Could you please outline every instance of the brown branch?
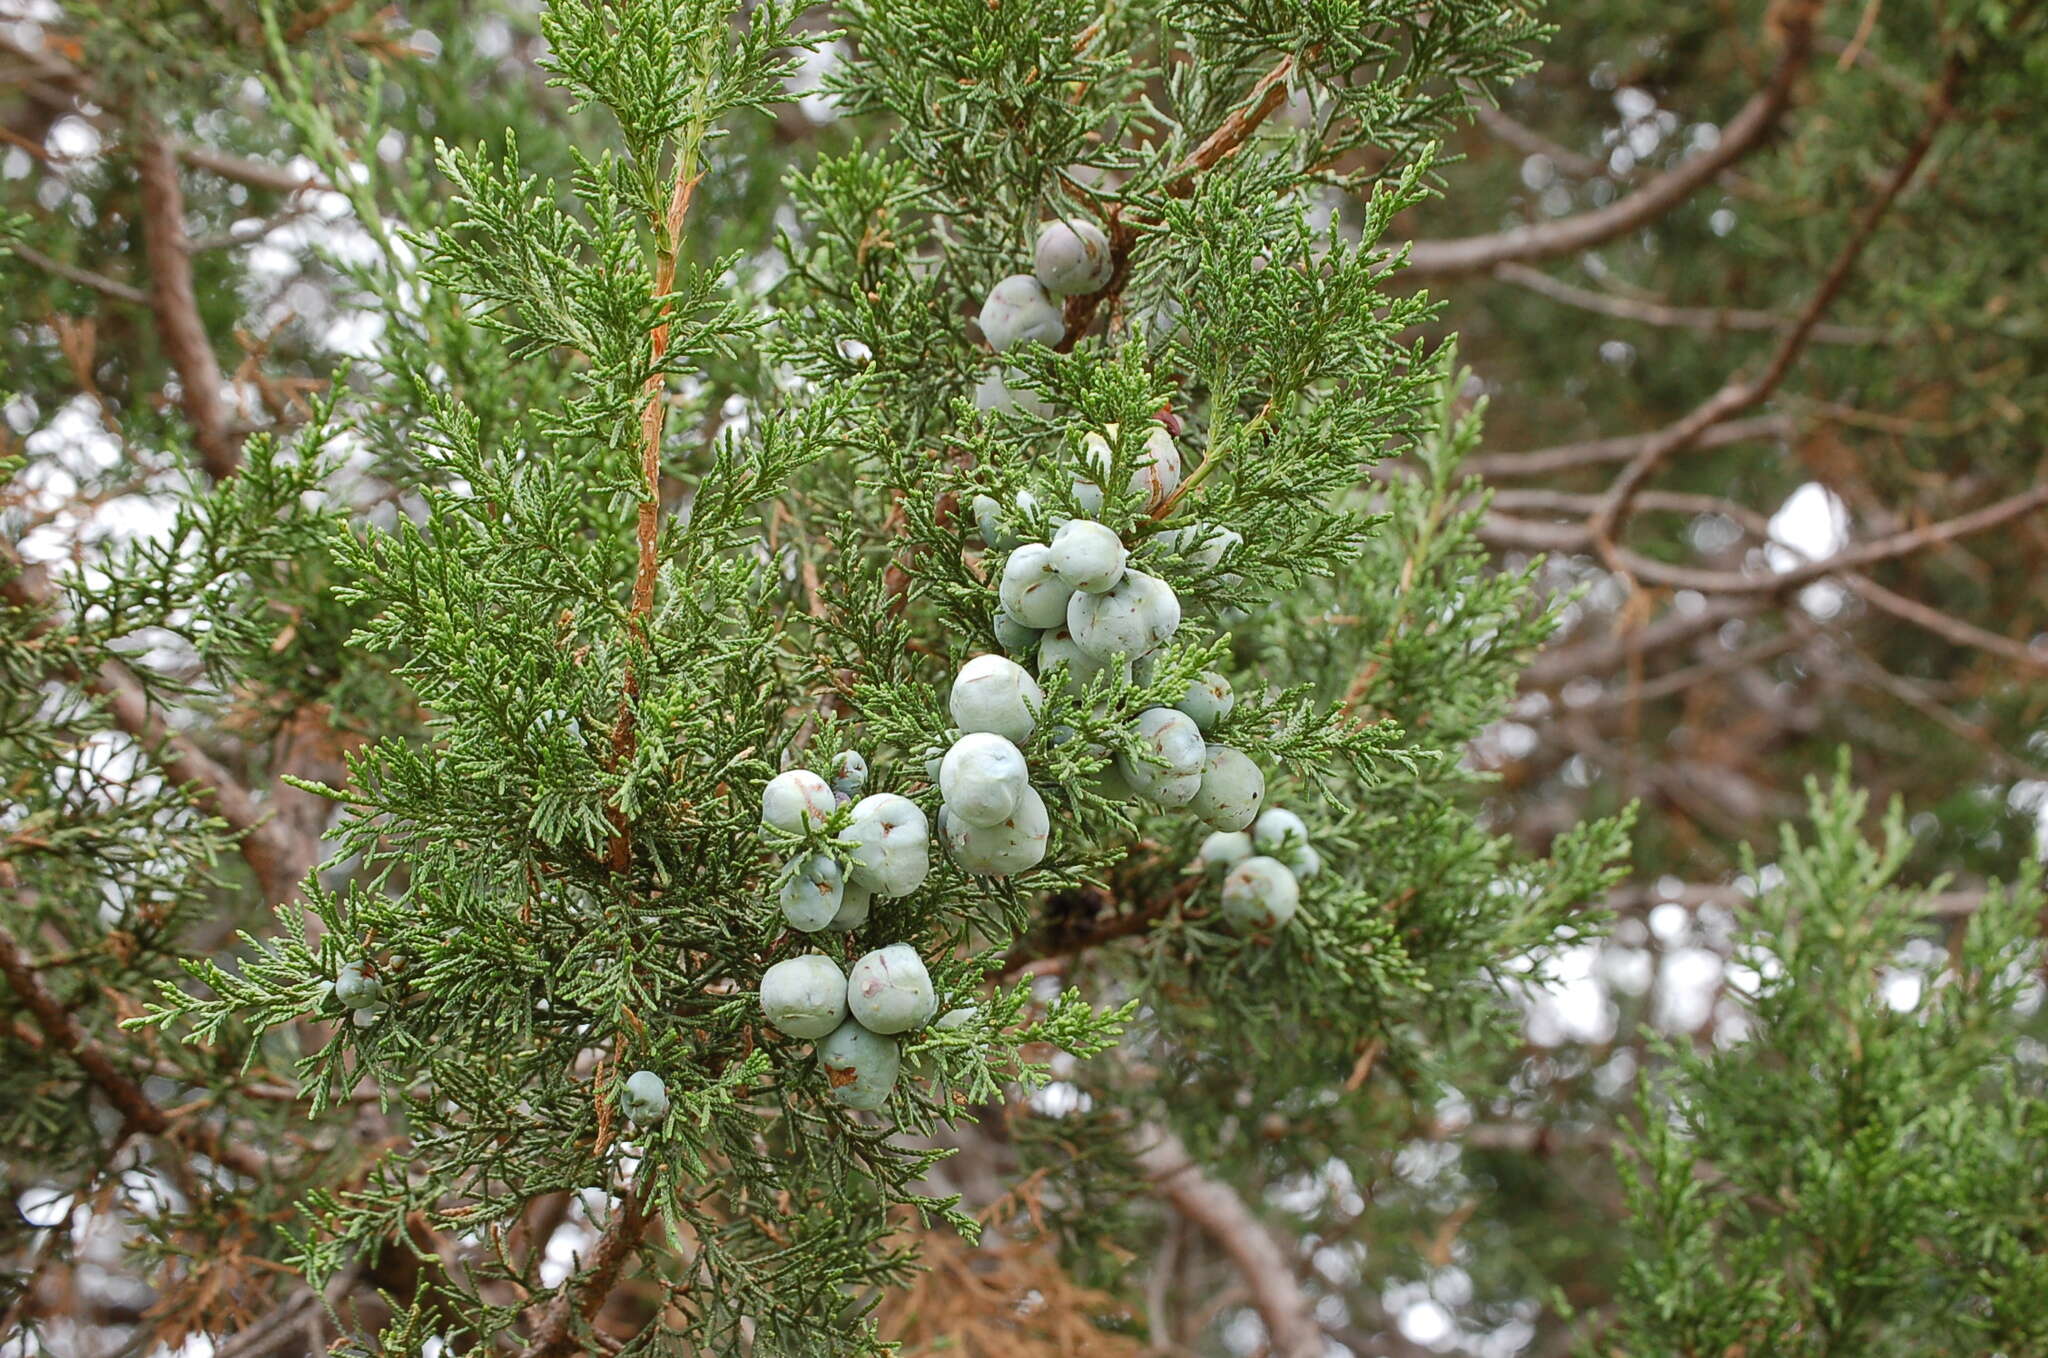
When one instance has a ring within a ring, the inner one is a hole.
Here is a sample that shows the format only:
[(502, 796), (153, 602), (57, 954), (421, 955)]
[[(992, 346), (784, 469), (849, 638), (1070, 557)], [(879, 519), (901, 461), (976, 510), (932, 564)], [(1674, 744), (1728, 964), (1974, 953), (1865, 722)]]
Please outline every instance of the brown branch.
[(218, 481), (234, 475), (240, 464), (239, 440), (233, 435), (218, 360), (199, 314), (184, 221), (184, 202), (176, 158), (166, 142), (149, 127), (137, 125), (136, 164), (141, 192), (144, 245), (151, 276), (150, 300), (160, 341), (179, 379), (182, 403), (203, 466)]
[[(1252, 86), (1247, 102), (1235, 110), (1179, 165), (1164, 183), (1160, 191), (1168, 197), (1184, 198), (1191, 194), (1200, 175), (1237, 150), (1286, 99), (1288, 81), (1298, 69), (1294, 57), (1284, 57)], [(1097, 292), (1069, 298), (1064, 308), (1065, 334), (1054, 349), (1068, 353), (1091, 328), (1102, 307), (1115, 304), (1130, 276), (1130, 254), (1136, 239), (1132, 225), (1124, 220), (1119, 207), (1111, 207), (1104, 224), (1111, 243), (1112, 271), (1109, 281)], [(1315, 50), (1312, 46), (1303, 59), (1312, 60)]]
[(268, 1157), (252, 1147), (218, 1135), (199, 1124), (172, 1120), (132, 1079), (119, 1070), (95, 1040), (80, 1029), (67, 1008), (44, 985), (31, 958), (10, 930), (0, 923), (0, 973), (32, 1015), (52, 1046), (70, 1056), (122, 1115), (126, 1128), (174, 1141), (245, 1177), (267, 1181), (272, 1170)]
[(1708, 605), (1691, 614), (1670, 612), (1644, 627), (1616, 629), (1603, 637), (1540, 653), (1521, 674), (1520, 686), (1525, 692), (1555, 689), (1577, 677), (1609, 673), (1627, 663), (1632, 655), (1648, 655), (1686, 643), (1729, 622), (1744, 619), (1765, 611), (1766, 601), (1751, 595), (1709, 601)]
[[(1925, 124), (1874, 200), (1865, 207), (1854, 229), (1790, 330), (1783, 335), (1763, 373), (1754, 380), (1733, 379), (1643, 448), (1613, 482), (1591, 524), (1601, 555), (1616, 572), (1648, 579), (1658, 565), (1621, 547), (1616, 539), (1633, 498), (1666, 460), (1693, 445), (1706, 430), (1761, 403), (1782, 383), (1830, 304), (1845, 287), (1870, 240), (1927, 155), (1953, 109), (1952, 98), (1963, 74), (1960, 60), (1949, 59)], [(1639, 565), (1648, 569), (1640, 575), (1631, 569)]]
[[(1711, 333), (1731, 331), (1781, 332), (1796, 324), (1796, 318), (1769, 311), (1735, 308), (1678, 306), (1623, 297), (1572, 285), (1528, 266), (1510, 262), (1494, 266), (1490, 276), (1563, 304), (1605, 316), (1667, 328), (1679, 328)], [(1853, 345), (1889, 344), (1890, 336), (1878, 329), (1819, 323), (1811, 332), (1812, 342)]]
[[(289, 900), (305, 872), (319, 857), (318, 838), (300, 835), (280, 822), (269, 807), (188, 737), (173, 731), (155, 711), (142, 684), (120, 664), (109, 660), (90, 676), (67, 664), (56, 668), (94, 695), (104, 697), (115, 725), (151, 752), (170, 781), (197, 789), (200, 803), (239, 833), (238, 849), (255, 873), (268, 901)], [(39, 570), (26, 569), (10, 551), (0, 554), (0, 571), (10, 572), (0, 582), (0, 598), (29, 613), (46, 613), (50, 594)]]
[(317, 177), (309, 178), (268, 162), (232, 155), (209, 147), (182, 145), (176, 149), (176, 156), (186, 164), (248, 187), (285, 194), (324, 190), (329, 187)]
[[(1845, 553), (1800, 567), (1834, 576), (1870, 606), (1967, 648), (1983, 650), (2036, 673), (2048, 673), (2048, 651), (1968, 623), (1885, 587), (1859, 571), (1845, 568), (1853, 563)], [(1598, 497), (1550, 491), (1497, 491), (1478, 532), (1481, 539), (1493, 547), (1558, 553), (1584, 551), (1593, 543), (1589, 524), (1525, 520), (1502, 511), (1518, 509), (1588, 514)], [(1862, 564), (1905, 555), (1995, 526), (2026, 513), (2031, 491), (1970, 515), (1879, 539), (1854, 551), (1867, 555)], [(1738, 523), (1758, 542), (1770, 541), (1767, 519), (1746, 506), (1715, 496), (1644, 492), (1637, 499), (1643, 507), (1690, 513), (1718, 513)], [(1788, 587), (1782, 574), (1766, 577), (1701, 572), (1694, 582), (1713, 585), (1717, 593), (1763, 593)], [(1654, 682), (1642, 691), (1646, 697), (1658, 686)], [(1732, 580), (1739, 588), (1724, 588)], [(1729, 668), (1715, 661), (1717, 670)]]
[(1313, 1300), (1302, 1287), (1289, 1260), (1258, 1217), (1233, 1188), (1202, 1171), (1175, 1133), (1149, 1122), (1134, 1129), (1129, 1137), (1134, 1159), (1157, 1194), (1206, 1235), (1227, 1256), (1243, 1278), (1266, 1329), (1270, 1358), (1319, 1358), (1323, 1351), (1322, 1331), (1315, 1318)]
[(1406, 269), (1415, 278), (1440, 277), (1481, 272), (1506, 262), (1550, 257), (1580, 251), (1633, 230), (1670, 212), (1762, 143), (1790, 103), (1793, 87), (1812, 57), (1813, 26), (1820, 0), (1798, 0), (1783, 7), (1777, 17), (1784, 48), (1767, 84), (1724, 126), (1716, 146), (1691, 157), (1604, 208), (1569, 217), (1485, 235), (1447, 240), (1412, 241)]
[(1868, 604), (1961, 646), (1990, 652), (2037, 673), (2048, 674), (2048, 652), (1975, 626), (1887, 588), (1861, 574), (1851, 573), (1845, 576), (1846, 585)]
[(89, 288), (115, 300), (138, 306), (150, 306), (151, 299), (148, 293), (100, 274), (58, 260), (24, 244), (9, 243), (0, 254), (10, 254), (39, 270)]
[[(693, 154), (679, 152), (674, 183), (660, 230), (653, 294), (659, 301), (659, 316), (650, 336), (651, 350), (650, 371), (644, 383), (644, 401), (641, 419), (641, 471), (643, 491), (636, 522), (637, 559), (628, 624), (636, 641), (644, 644), (654, 606), (661, 514), (661, 453), (667, 413), (666, 376), (662, 369), (671, 334), (673, 288), (684, 222), (700, 175)], [(629, 766), (636, 751), (638, 676), (630, 657), (612, 738), (612, 764), (615, 769)], [(631, 859), (631, 833), (623, 812), (614, 805), (607, 810), (613, 827), (607, 853), (612, 871), (624, 871)]]
[(1093, 914), (1078, 928), (1072, 919), (1053, 918), (1046, 926), (1017, 942), (1002, 958), (1000, 977), (1006, 983), (1020, 978), (1027, 969), (1038, 963), (1072, 957), (1120, 939), (1148, 932), (1152, 925), (1190, 898), (1200, 885), (1200, 879), (1189, 876), (1165, 891), (1153, 893), (1141, 904), (1124, 913), (1115, 913), (1118, 897), (1097, 888), (1084, 888), (1060, 895), (1057, 900), (1089, 906)]
[(2048, 506), (2048, 484), (2043, 484), (1955, 518), (1892, 534), (1769, 576), (1675, 566), (1633, 556), (1630, 573), (1639, 581), (1665, 587), (1690, 589), (1719, 594), (1779, 594), (1820, 579), (1935, 547), (2007, 524)]
[(651, 1185), (627, 1189), (620, 1197), (614, 1213), (589, 1257), (586, 1269), (580, 1276), (565, 1280), (546, 1309), (532, 1339), (520, 1358), (564, 1358), (578, 1349), (574, 1331), (577, 1320), (588, 1321), (601, 1308), (653, 1219), (646, 1209)]
[[(1632, 461), (1660, 435), (1653, 433), (1618, 436), (1527, 451), (1483, 454), (1467, 459), (1461, 469), (1489, 480), (1544, 476), (1579, 468)], [(1709, 449), (1755, 440), (1790, 438), (1797, 426), (1789, 416), (1775, 414), (1728, 421), (1708, 428), (1694, 440), (1694, 448)]]
[(1286, 98), (1288, 80), (1296, 70), (1292, 56), (1283, 58), (1252, 87), (1248, 101), (1230, 114), (1192, 153), (1162, 188), (1170, 197), (1186, 197), (1192, 193), (1197, 177), (1237, 150)]
[(1526, 154), (1543, 156), (1567, 175), (1581, 180), (1610, 177), (1609, 167), (1604, 161), (1573, 151), (1535, 131), (1489, 102), (1491, 93), (1473, 82), (1466, 85), (1466, 91), (1479, 124), (1496, 139)]

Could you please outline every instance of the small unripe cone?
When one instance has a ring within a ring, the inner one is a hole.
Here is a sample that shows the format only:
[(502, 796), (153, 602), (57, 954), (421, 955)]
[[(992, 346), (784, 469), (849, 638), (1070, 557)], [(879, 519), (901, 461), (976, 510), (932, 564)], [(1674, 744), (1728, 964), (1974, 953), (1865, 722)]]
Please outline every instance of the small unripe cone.
[(1089, 221), (1076, 219), (1046, 222), (1039, 231), (1034, 252), (1034, 274), (1051, 294), (1065, 296), (1096, 292), (1108, 284), (1113, 271), (1114, 263), (1108, 239), (1100, 227)]
[(992, 550), (1006, 551), (1015, 547), (1019, 541), (1016, 535), (1004, 529), (1001, 522), (1002, 507), (1000, 502), (990, 495), (976, 494), (971, 501), (971, 508), (981, 540)]
[(1193, 719), (1176, 709), (1152, 708), (1140, 713), (1135, 725), (1148, 759), (1121, 757), (1119, 765), (1126, 779), (1140, 794), (1169, 807), (1186, 805), (1199, 791), (1207, 748)]
[(1019, 622), (1034, 628), (1048, 628), (1060, 625), (1067, 617), (1068, 603), (1075, 590), (1060, 578), (1053, 569), (1051, 549), (1042, 543), (1026, 543), (1013, 550), (1004, 566), (998, 588), (1003, 610)]
[(844, 1106), (862, 1110), (877, 1110), (887, 1102), (896, 1082), (901, 1062), (898, 1040), (869, 1031), (851, 1017), (818, 1043), (817, 1054), (833, 1097)]
[(962, 732), (985, 731), (1000, 735), (1021, 746), (1028, 741), (1045, 698), (1037, 682), (1019, 665), (1003, 656), (983, 655), (969, 660), (956, 677), (949, 695), (950, 713)]
[(1204, 869), (1212, 874), (1222, 874), (1254, 854), (1254, 847), (1250, 835), (1243, 831), (1218, 831), (1209, 835), (1201, 846), (1199, 856)]
[[(1064, 626), (1042, 632), (1038, 649), (1038, 676), (1043, 681), (1061, 662), (1067, 666), (1067, 691), (1079, 692), (1089, 684), (1107, 667), (1107, 663), (1084, 650), (1074, 642), (1071, 632)], [(1129, 664), (1119, 661), (1120, 673), (1128, 675)]]
[(1187, 692), (1176, 704), (1178, 709), (1188, 714), (1205, 734), (1212, 733), (1234, 710), (1234, 692), (1227, 678), (1214, 671), (1204, 671), (1190, 686)]
[[(1130, 477), (1129, 485), (1149, 511), (1158, 511), (1179, 487), (1183, 468), (1176, 443), (1163, 427), (1154, 425), (1148, 433)], [(1100, 483), (1106, 479), (1113, 464), (1112, 442), (1118, 426), (1111, 426), (1102, 434), (1091, 432), (1084, 437), (1082, 451), (1083, 462), (1093, 469), (1093, 474), (1075, 479), (1072, 488), (1076, 503), (1086, 514), (1099, 514), (1103, 501)]]
[(763, 791), (762, 818), (764, 824), (789, 833), (800, 833), (823, 824), (831, 815), (837, 804), (825, 779), (808, 770), (796, 769), (787, 771), (770, 780)]
[(1232, 529), (1204, 523), (1197, 523), (1159, 532), (1150, 541), (1160, 549), (1212, 569), (1220, 565), (1227, 551), (1241, 544), (1242, 536)]
[(1023, 411), (1042, 418), (1051, 415), (1054, 407), (1034, 390), (1021, 384), (1015, 369), (993, 369), (976, 386), (974, 399), (977, 409), (988, 411)]
[(1276, 857), (1285, 858), (1285, 851), (1308, 844), (1307, 827), (1298, 815), (1283, 808), (1273, 807), (1265, 810), (1257, 817), (1252, 832), (1254, 842), (1261, 853)]
[(1005, 876), (1031, 869), (1044, 859), (1049, 841), (1050, 823), (1048, 811), (1038, 791), (1027, 787), (1013, 815), (1000, 824), (988, 827), (976, 826), (942, 813), (941, 834), (953, 858), (965, 871), (982, 876)]
[(1104, 662), (1119, 654), (1132, 659), (1146, 655), (1170, 639), (1181, 621), (1178, 599), (1164, 582), (1134, 570), (1127, 570), (1115, 588), (1100, 594), (1075, 592), (1066, 607), (1066, 624), (1076, 645)]
[(346, 1007), (354, 1009), (367, 1009), (381, 1002), (383, 995), (383, 986), (377, 978), (365, 976), (359, 963), (352, 962), (343, 965), (338, 971), (333, 990), (336, 1000)]
[(1207, 746), (1200, 789), (1188, 804), (1190, 811), (1211, 828), (1221, 830), (1243, 830), (1254, 822), (1264, 795), (1264, 775), (1247, 756), (1230, 747), (1212, 743)]
[(993, 628), (997, 643), (1007, 651), (1015, 653), (1027, 653), (1037, 649), (1042, 634), (1040, 630), (1021, 623), (1005, 611), (999, 609), (994, 617)]
[(1124, 575), (1127, 552), (1117, 534), (1104, 525), (1088, 519), (1075, 519), (1058, 529), (1050, 546), (1050, 566), (1062, 582), (1074, 590), (1100, 594), (1115, 587)]
[(845, 932), (858, 928), (867, 922), (871, 909), (873, 894), (872, 890), (858, 882), (851, 881), (846, 883), (840, 908), (826, 927), (834, 931)]
[(979, 314), (978, 320), (984, 337), (992, 349), (1000, 353), (1019, 343), (1031, 341), (1049, 345), (1055, 344), (1065, 335), (1062, 309), (1034, 276), (1020, 273), (1001, 279), (992, 289)]
[(852, 966), (847, 979), (847, 1006), (853, 1018), (871, 1032), (894, 1035), (922, 1027), (936, 1013), (937, 1004), (930, 976), (921, 959), (909, 945), (898, 943), (866, 953)]
[(914, 803), (896, 794), (881, 793), (865, 797), (854, 806), (851, 820), (840, 841), (851, 849), (851, 872), (856, 881), (887, 898), (910, 895), (922, 884), (929, 869), (929, 828), (925, 815)]
[(951, 748), (941, 762), (939, 782), (944, 805), (952, 815), (976, 826), (995, 826), (1011, 816), (1029, 785), (1029, 772), (1024, 756), (1010, 740), (991, 732), (967, 733)]
[(846, 976), (831, 959), (820, 954), (808, 954), (778, 962), (763, 974), (759, 994), (763, 1015), (772, 1026), (793, 1038), (814, 1039), (825, 1037), (845, 1020), (848, 1010), (848, 989)]
[(843, 903), (844, 872), (832, 858), (823, 854), (799, 855), (786, 865), (787, 874), (781, 886), (779, 896), (782, 912), (791, 927), (804, 932), (814, 932), (828, 926)]
[(648, 1125), (661, 1121), (667, 1114), (670, 1104), (664, 1081), (656, 1073), (643, 1069), (633, 1073), (625, 1083), (619, 1102), (620, 1111), (636, 1125)]
[(841, 753), (835, 758), (830, 786), (836, 798), (849, 799), (860, 794), (865, 786), (869, 772), (867, 761), (859, 752), (849, 750)]
[(1223, 911), (1230, 920), (1241, 928), (1268, 929), (1283, 926), (1293, 918), (1298, 908), (1299, 886), (1294, 874), (1282, 862), (1259, 854), (1236, 864), (1224, 878), (1221, 894)]
[(1316, 849), (1308, 845), (1302, 845), (1284, 859), (1299, 881), (1305, 882), (1322, 872), (1323, 864), (1322, 857)]

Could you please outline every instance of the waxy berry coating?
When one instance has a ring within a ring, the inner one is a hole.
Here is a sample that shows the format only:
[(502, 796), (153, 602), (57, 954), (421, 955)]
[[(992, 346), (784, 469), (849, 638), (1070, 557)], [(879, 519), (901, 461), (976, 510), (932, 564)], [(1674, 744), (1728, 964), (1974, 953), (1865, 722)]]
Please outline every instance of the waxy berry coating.
[(984, 337), (992, 349), (1000, 353), (1019, 343), (1031, 341), (1049, 345), (1057, 343), (1064, 335), (1065, 327), (1062, 309), (1036, 277), (1027, 273), (1002, 278), (992, 289), (979, 314), (978, 320)]
[(1029, 770), (1023, 755), (1010, 740), (992, 733), (980, 732), (965, 734), (948, 752), (941, 763), (939, 782), (944, 805), (951, 814), (975, 825), (996, 825), (1011, 816), (1029, 783)]
[(1034, 274), (1049, 292), (1059, 297), (1100, 291), (1109, 282), (1114, 266), (1110, 244), (1103, 230), (1093, 222), (1080, 219), (1049, 221), (1040, 228), (1034, 251)]
[(1003, 610), (1018, 622), (1040, 629), (1058, 626), (1066, 619), (1069, 601), (1076, 591), (1054, 571), (1052, 549), (1044, 544), (1026, 543), (1013, 550), (1005, 563), (997, 588)]
[(759, 992), (761, 1008), (768, 1023), (793, 1038), (814, 1039), (828, 1035), (845, 1020), (848, 1010), (848, 988), (846, 976), (830, 958), (815, 953), (787, 959), (772, 966), (763, 975)]
[(896, 1083), (902, 1060), (897, 1039), (869, 1031), (851, 1017), (818, 1043), (817, 1054), (833, 1097), (844, 1106), (862, 1110), (879, 1110), (887, 1101)]
[(793, 834), (822, 825), (831, 815), (837, 804), (830, 787), (825, 780), (809, 770), (795, 769), (777, 775), (763, 788), (762, 819), (765, 825)]
[(928, 970), (913, 948), (899, 942), (870, 952), (856, 961), (847, 976), (846, 1001), (852, 1017), (871, 1032), (894, 1035), (922, 1027), (936, 1013), (937, 1003)]
[(830, 856), (822, 854), (799, 855), (785, 866), (787, 874), (780, 889), (779, 898), (782, 911), (791, 927), (804, 932), (814, 932), (828, 927), (842, 905), (845, 884), (843, 870)]
[(1293, 918), (1298, 908), (1299, 886), (1294, 875), (1282, 862), (1259, 854), (1236, 864), (1224, 878), (1221, 893), (1223, 911), (1230, 920), (1241, 928), (1270, 929), (1285, 925)]
[(901, 795), (882, 793), (870, 795), (854, 805), (852, 818), (839, 841), (850, 848), (851, 873), (855, 880), (885, 898), (910, 895), (923, 883), (929, 868), (929, 826), (923, 811)]
[(1231, 747), (1212, 743), (1207, 746), (1200, 789), (1188, 804), (1190, 811), (1211, 828), (1221, 830), (1242, 830), (1253, 824), (1264, 795), (1264, 775), (1248, 757)]
[(987, 827), (976, 826), (941, 812), (941, 834), (952, 857), (965, 871), (982, 876), (1007, 876), (1036, 866), (1046, 856), (1050, 831), (1050, 816), (1040, 793), (1027, 787), (1014, 814), (1000, 824)]
[(1000, 735), (1021, 747), (1029, 740), (1045, 698), (1036, 680), (1017, 663), (1003, 656), (985, 655), (972, 658), (957, 674), (949, 694), (949, 710), (961, 732), (985, 731)]

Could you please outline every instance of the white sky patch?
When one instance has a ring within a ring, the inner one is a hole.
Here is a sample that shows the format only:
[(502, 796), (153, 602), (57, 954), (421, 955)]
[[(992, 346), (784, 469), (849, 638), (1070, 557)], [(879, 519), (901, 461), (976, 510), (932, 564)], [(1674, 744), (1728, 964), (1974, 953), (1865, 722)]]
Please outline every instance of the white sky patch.
[(815, 125), (835, 121), (839, 112), (833, 99), (823, 88), (825, 82), (844, 60), (845, 50), (842, 44), (830, 41), (811, 51), (799, 53), (796, 68), (785, 82), (786, 90), (798, 96), (797, 102), (803, 115)]
[(2033, 815), (2036, 829), (2036, 855), (2048, 860), (2048, 781), (2030, 779), (2017, 782), (2009, 790), (2007, 798), (2009, 807), (2017, 813)]
[[(1823, 560), (1845, 549), (1851, 537), (1848, 510), (1838, 495), (1816, 481), (1798, 486), (1769, 521), (1770, 542), (1766, 547), (1766, 560), (1774, 572), (1784, 573), (1812, 561)], [(1800, 591), (1799, 602), (1815, 618), (1826, 619), (1839, 612), (1845, 600), (1842, 588), (1830, 582), (1820, 581)]]

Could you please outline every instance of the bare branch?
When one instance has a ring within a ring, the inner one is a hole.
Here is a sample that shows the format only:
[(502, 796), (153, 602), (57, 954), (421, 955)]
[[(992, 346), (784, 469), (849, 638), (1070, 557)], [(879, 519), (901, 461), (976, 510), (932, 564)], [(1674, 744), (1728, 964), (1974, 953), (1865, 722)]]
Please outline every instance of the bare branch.
[(1632, 573), (1639, 580), (1661, 586), (1721, 594), (1742, 593), (1780, 594), (1818, 579), (1914, 553), (1993, 529), (2048, 507), (2048, 484), (2043, 484), (1956, 518), (1892, 534), (1773, 575), (1754, 575), (1732, 571), (1718, 571), (1668, 565), (1631, 556)]
[(1491, 93), (1474, 82), (1467, 82), (1466, 87), (1478, 123), (1490, 134), (1503, 143), (1526, 154), (1543, 156), (1565, 174), (1583, 180), (1610, 176), (1606, 162), (1573, 151), (1542, 135), (1490, 103)]
[(180, 145), (176, 151), (176, 156), (186, 164), (249, 187), (286, 194), (327, 189), (327, 185), (316, 177), (306, 177), (267, 162), (233, 155), (203, 146)]
[[(1479, 455), (1465, 460), (1463, 470), (1490, 480), (1543, 476), (1584, 467), (1629, 462), (1660, 436), (1655, 433), (1626, 435), (1521, 452), (1504, 452)], [(1707, 428), (1694, 442), (1695, 449), (1710, 449), (1753, 440), (1780, 440), (1790, 438), (1797, 426), (1790, 417), (1776, 414), (1729, 421)]]
[(1243, 1276), (1266, 1329), (1272, 1358), (1321, 1358), (1323, 1343), (1312, 1300), (1302, 1288), (1288, 1259), (1260, 1220), (1230, 1186), (1204, 1173), (1174, 1132), (1147, 1122), (1129, 1134), (1134, 1158), (1157, 1194), (1213, 1241)]
[(1863, 575), (1851, 573), (1845, 577), (1845, 582), (1852, 591), (1872, 606), (1960, 645), (1990, 652), (2037, 673), (2048, 674), (2048, 652), (1975, 626), (1887, 588)]
[[(1774, 312), (1739, 308), (1677, 306), (1628, 298), (1572, 285), (1526, 265), (1511, 262), (1498, 265), (1491, 270), (1492, 277), (1569, 306), (1611, 317), (1662, 327), (1717, 333), (1729, 331), (1782, 332), (1795, 324), (1797, 318)], [(1854, 345), (1888, 344), (1892, 338), (1878, 329), (1821, 323), (1812, 328), (1812, 342)]]
[(1870, 240), (1896, 200), (1914, 176), (1953, 110), (1952, 98), (1963, 71), (1960, 61), (1951, 57), (1932, 99), (1929, 115), (1919, 134), (1872, 202), (1867, 205), (1827, 273), (1802, 310), (1796, 324), (1783, 335), (1763, 373), (1754, 380), (1731, 379), (1692, 412), (1662, 432), (1629, 463), (1613, 483), (1591, 524), (1602, 557), (1618, 572), (1647, 580), (1660, 565), (1627, 550), (1617, 542), (1618, 529), (1625, 522), (1631, 501), (1666, 459), (1693, 445), (1707, 429), (1764, 401), (1784, 380), (1827, 308), (1845, 287)]
[(565, 1281), (550, 1303), (521, 1358), (563, 1358), (579, 1349), (574, 1330), (578, 1319), (586, 1321), (599, 1311), (652, 1220), (646, 1209), (649, 1186), (630, 1187), (619, 1198), (616, 1208), (590, 1255), (584, 1272)]
[(94, 272), (60, 261), (24, 244), (16, 242), (6, 245), (4, 253), (11, 254), (35, 268), (89, 288), (113, 299), (136, 306), (149, 306), (150, 295), (141, 290)]
[[(241, 835), (237, 845), (256, 875), (268, 901), (290, 900), (306, 871), (319, 859), (318, 838), (301, 834), (280, 823), (271, 806), (263, 802), (190, 738), (172, 731), (153, 708), (142, 684), (120, 664), (109, 660), (94, 676), (65, 671), (88, 691), (105, 698), (116, 726), (151, 751), (170, 780), (199, 788), (202, 803)], [(40, 613), (49, 608), (49, 593), (40, 571), (24, 568), (10, 550), (0, 567), (13, 572), (0, 582), (0, 597), (24, 610)]]
[(1778, 18), (1784, 46), (1768, 83), (1723, 127), (1717, 144), (1650, 180), (1609, 206), (1574, 216), (1475, 237), (1411, 242), (1407, 272), (1418, 279), (1483, 272), (1503, 263), (1564, 255), (1586, 249), (1649, 223), (1678, 207), (1698, 190), (1761, 144), (1789, 105), (1794, 84), (1811, 59), (1813, 26), (1820, 0), (1798, 0), (1781, 8)]
[(218, 481), (234, 475), (240, 464), (239, 440), (233, 435), (218, 360), (199, 314), (184, 221), (184, 199), (175, 156), (161, 137), (146, 127), (139, 127), (136, 161), (141, 191), (145, 249), (151, 273), (150, 301), (155, 314), (159, 338), (179, 379), (182, 407), (193, 430), (194, 441), (206, 470)]
[(218, 1135), (202, 1124), (173, 1120), (145, 1094), (140, 1085), (119, 1070), (103, 1048), (77, 1025), (69, 1010), (44, 985), (31, 958), (11, 931), (0, 923), (0, 973), (33, 1016), (52, 1046), (70, 1056), (122, 1115), (125, 1125), (144, 1134), (170, 1139), (247, 1178), (266, 1181), (273, 1171), (268, 1157), (252, 1147)]

